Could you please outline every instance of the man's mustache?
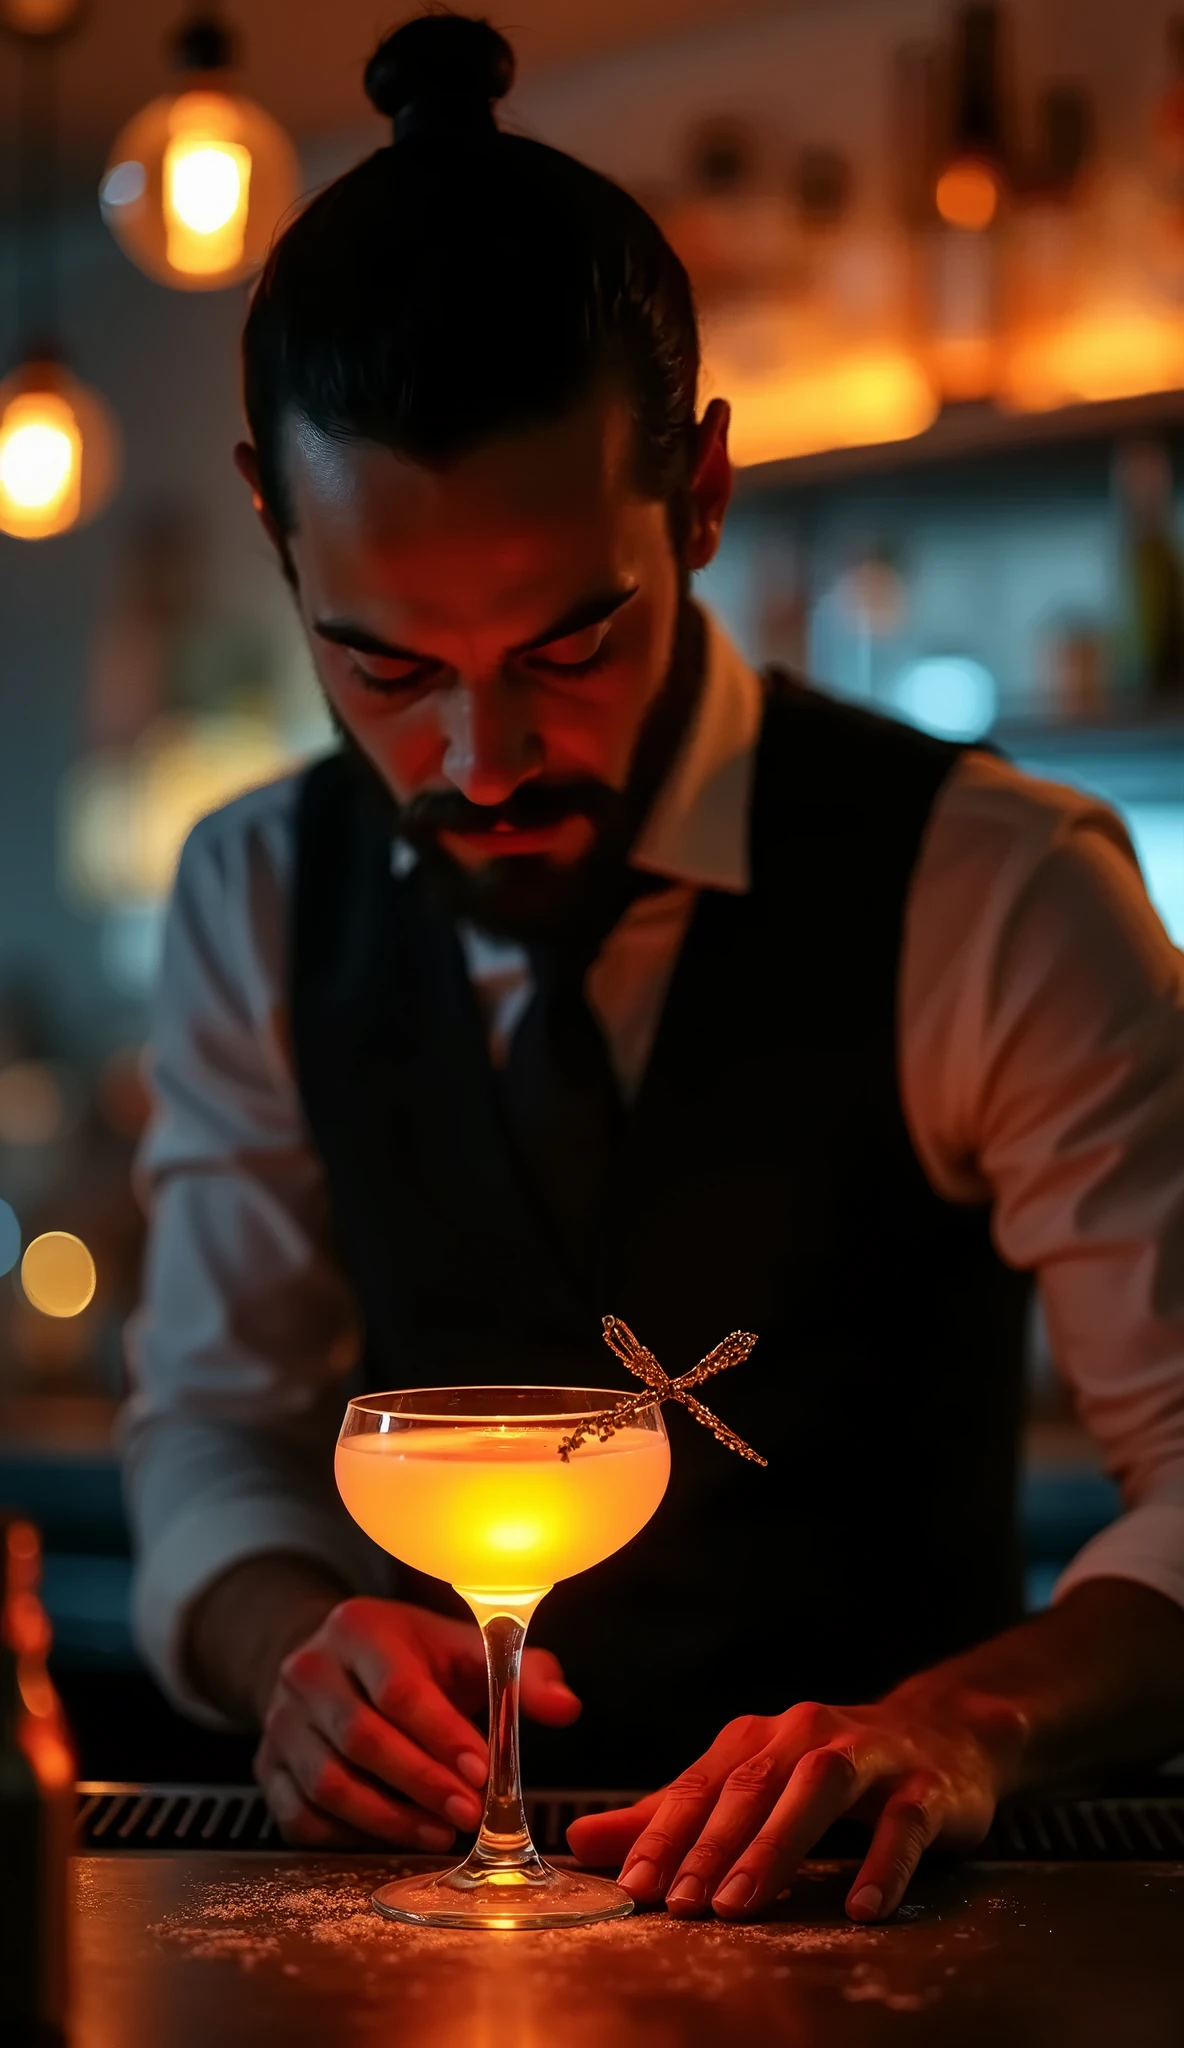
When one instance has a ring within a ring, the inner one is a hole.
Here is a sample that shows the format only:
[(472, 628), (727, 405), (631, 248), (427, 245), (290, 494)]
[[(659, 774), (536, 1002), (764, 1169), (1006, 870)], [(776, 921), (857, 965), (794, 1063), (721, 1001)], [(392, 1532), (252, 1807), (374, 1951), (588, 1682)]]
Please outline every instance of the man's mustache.
[(559, 781), (534, 780), (523, 784), (501, 803), (492, 807), (475, 804), (458, 791), (424, 791), (399, 806), (399, 828), (409, 840), (435, 839), (443, 832), (460, 835), (490, 833), (500, 826), (525, 831), (557, 825), (573, 817), (583, 817), (600, 829), (619, 820), (622, 808), (621, 793), (594, 779)]

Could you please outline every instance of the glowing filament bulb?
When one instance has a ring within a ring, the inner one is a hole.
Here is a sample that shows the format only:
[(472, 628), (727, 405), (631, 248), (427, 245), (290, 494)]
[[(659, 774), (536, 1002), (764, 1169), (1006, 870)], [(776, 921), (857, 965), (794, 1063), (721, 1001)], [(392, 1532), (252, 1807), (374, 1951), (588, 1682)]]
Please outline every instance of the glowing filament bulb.
[(172, 135), (163, 157), (163, 203), (169, 264), (182, 273), (208, 276), (233, 269), (242, 261), (249, 206), (251, 162), (250, 150), (219, 132), (221, 103), (216, 95), (184, 95), (174, 107)]
[(73, 524), (80, 510), (81, 468), (81, 437), (75, 415), (65, 400), (53, 392), (28, 392), (14, 397), (5, 409), (0, 424), (0, 528), (20, 538), (38, 538), (61, 532)]
[(174, 147), (169, 161), (170, 201), (173, 211), (184, 225), (199, 234), (208, 236), (227, 226), (242, 209), (244, 180), (238, 159), (246, 152), (234, 152), (224, 145), (187, 143)]

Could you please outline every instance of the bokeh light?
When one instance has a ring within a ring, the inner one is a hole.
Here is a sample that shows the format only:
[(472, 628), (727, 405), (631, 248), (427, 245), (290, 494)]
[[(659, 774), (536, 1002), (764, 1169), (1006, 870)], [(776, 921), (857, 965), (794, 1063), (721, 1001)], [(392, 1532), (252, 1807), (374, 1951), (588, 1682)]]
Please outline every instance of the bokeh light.
[(65, 1119), (65, 1105), (61, 1087), (51, 1068), (39, 1060), (14, 1061), (0, 1070), (0, 1144), (15, 1146), (38, 1146), (50, 1143), (61, 1133)]
[(109, 409), (98, 395), (71, 376), (56, 361), (28, 361), (0, 384), (0, 531), (22, 540), (42, 540), (62, 533), (99, 511), (113, 490), (119, 470), (119, 435)]
[(994, 677), (982, 663), (965, 657), (942, 656), (918, 659), (901, 670), (890, 687), (889, 698), (897, 713), (913, 724), (942, 738), (965, 741), (981, 738), (992, 726), (998, 713), (998, 688)]
[(63, 797), (64, 863), (71, 892), (83, 902), (115, 905), (160, 900), (170, 888), (183, 842), (200, 817), (291, 768), (292, 756), (267, 720), (253, 715), (228, 713), (189, 717), (178, 715), (159, 718), (130, 751), (108, 750), (80, 762), (68, 778)]
[(283, 130), (258, 104), (238, 94), (204, 88), (155, 99), (128, 123), (117, 138), (99, 193), (102, 215), (121, 246), (148, 276), (185, 290), (218, 289), (239, 281), (261, 265), (277, 228), (297, 197), (300, 171), (293, 145)]
[(966, 158), (950, 164), (938, 179), (935, 196), (938, 213), (947, 224), (965, 231), (982, 232), (992, 223), (998, 207), (1000, 192), (999, 181), (991, 167), (978, 159)]
[(730, 451), (740, 468), (845, 447), (865, 446), (912, 438), (930, 426), (938, 409), (937, 395), (923, 368), (906, 349), (889, 345), (848, 350), (821, 361), (782, 366), (765, 375), (753, 375), (719, 357), (709, 362), (710, 387), (732, 404)]
[(58, 35), (71, 24), (80, 11), (81, 0), (0, 0), (0, 21), (7, 28), (20, 35), (51, 38)]
[(21, 1283), (28, 1301), (45, 1315), (62, 1318), (76, 1317), (88, 1306), (95, 1293), (97, 1277), (94, 1261), (86, 1245), (77, 1237), (67, 1232), (51, 1231), (33, 1240), (26, 1250), (20, 1266)]
[(16, 1264), (20, 1254), (21, 1234), (19, 1219), (9, 1203), (0, 1199), (0, 1276), (9, 1273)]

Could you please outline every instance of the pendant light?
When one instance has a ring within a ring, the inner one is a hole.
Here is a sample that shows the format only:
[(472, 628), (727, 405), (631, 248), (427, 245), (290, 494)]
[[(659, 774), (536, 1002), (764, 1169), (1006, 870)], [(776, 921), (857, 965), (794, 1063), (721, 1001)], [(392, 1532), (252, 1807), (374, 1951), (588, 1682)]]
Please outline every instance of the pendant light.
[(205, 8), (185, 21), (172, 44), (173, 63), (186, 80), (183, 89), (155, 99), (130, 120), (117, 136), (99, 192), (103, 217), (124, 250), (149, 277), (181, 290), (215, 290), (237, 283), (262, 265), (276, 228), (299, 194), (299, 169), (294, 147), (283, 129), (255, 102), (228, 88), (234, 52), (229, 30)]
[(99, 512), (111, 494), (118, 472), (119, 438), (113, 417), (104, 401), (69, 372), (56, 337), (56, 265), (49, 225), (54, 215), (57, 159), (56, 46), (75, 24), (79, 10), (76, 0), (3, 0), (0, 24), (21, 41), (23, 65), (20, 124), (17, 289), (21, 361), (0, 383), (0, 531), (24, 540), (44, 539), (64, 532)]

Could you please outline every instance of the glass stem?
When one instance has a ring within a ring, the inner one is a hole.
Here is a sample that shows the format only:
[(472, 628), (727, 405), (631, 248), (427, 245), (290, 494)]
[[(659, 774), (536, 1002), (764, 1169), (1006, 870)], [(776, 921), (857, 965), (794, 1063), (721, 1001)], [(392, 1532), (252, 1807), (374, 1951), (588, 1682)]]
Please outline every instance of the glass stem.
[(519, 1690), (522, 1653), (529, 1621), (542, 1592), (515, 1599), (513, 1613), (505, 1605), (481, 1599), (480, 1595), (466, 1595), (480, 1624), (486, 1652), (489, 1687), (489, 1771), (485, 1809), (479, 1835), (468, 1862), (520, 1871), (542, 1867), (529, 1833), (522, 1796), (519, 1744)]

